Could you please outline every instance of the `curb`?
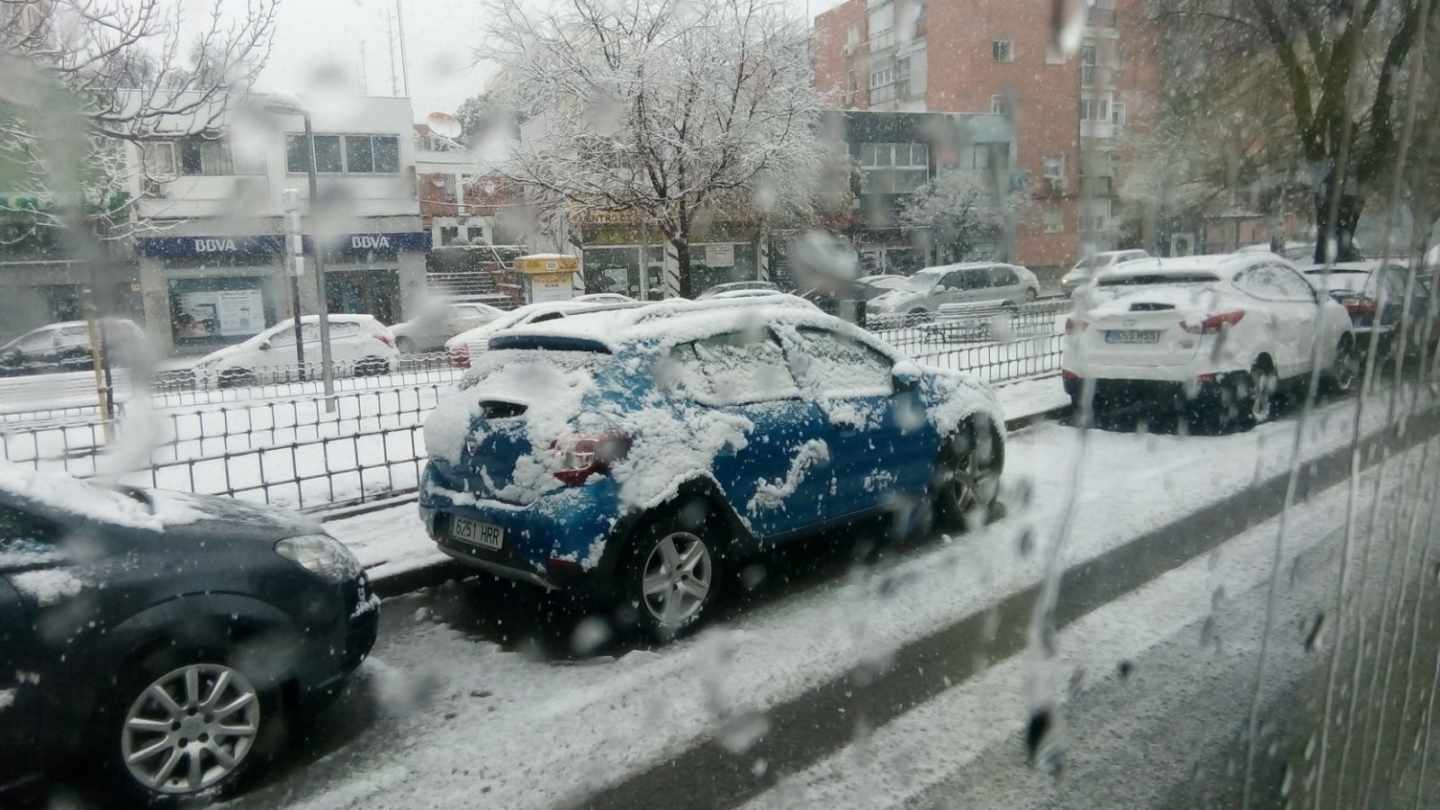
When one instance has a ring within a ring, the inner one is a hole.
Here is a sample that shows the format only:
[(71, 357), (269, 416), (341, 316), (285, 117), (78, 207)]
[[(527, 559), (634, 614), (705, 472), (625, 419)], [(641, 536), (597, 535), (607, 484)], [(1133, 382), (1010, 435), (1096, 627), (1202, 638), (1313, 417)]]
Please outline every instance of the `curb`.
[[(481, 571), (447, 559), (407, 570), (388, 576), (371, 578), (372, 590), (384, 600), (441, 584), (450, 579), (480, 575)], [(405, 503), (414, 500), (415, 496), (412, 492), (373, 502), (343, 507), (321, 514), (320, 519), (326, 521), (355, 516)], [(1008, 434), (1036, 423), (1061, 418), (1069, 415), (1072, 407), (1068, 404), (1037, 413), (1005, 420)]]

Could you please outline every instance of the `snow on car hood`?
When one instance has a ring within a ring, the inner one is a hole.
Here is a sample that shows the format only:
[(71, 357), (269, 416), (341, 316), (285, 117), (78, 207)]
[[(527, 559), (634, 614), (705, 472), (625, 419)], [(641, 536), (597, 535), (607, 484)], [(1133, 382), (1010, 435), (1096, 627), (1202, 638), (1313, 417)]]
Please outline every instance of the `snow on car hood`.
[(181, 496), (176, 493), (156, 493), (152, 495), (153, 507), (119, 490), (75, 478), (68, 475), (39, 471), (0, 460), (0, 490), (46, 507), (97, 522), (162, 532), (166, 527), (194, 522), (203, 518), (203, 514), (184, 499), (194, 496)]
[(924, 294), (905, 288), (886, 292), (871, 299), (866, 303), (867, 309), (892, 310), (899, 309), (925, 298)]

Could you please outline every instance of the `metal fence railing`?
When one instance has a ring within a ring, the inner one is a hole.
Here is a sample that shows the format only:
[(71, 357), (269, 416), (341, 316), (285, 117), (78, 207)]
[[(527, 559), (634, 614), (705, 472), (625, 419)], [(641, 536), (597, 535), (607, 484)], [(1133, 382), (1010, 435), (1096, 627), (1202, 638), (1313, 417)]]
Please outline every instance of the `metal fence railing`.
[[(222, 494), (300, 508), (380, 498), (415, 487), (426, 457), (421, 426), (442, 392), (464, 372), (441, 363), (439, 354), (408, 358), (385, 377), (344, 378), (329, 410), (318, 383), (278, 367), (267, 381), (244, 387), (155, 391), (149, 412), (131, 407), (110, 425), (95, 417), (59, 423), (0, 421), (0, 457), (13, 462), (90, 477), (105, 470), (108, 426), (124, 441), (118, 446), (141, 446), (147, 454), (139, 470), (119, 476), (124, 482), (205, 494)], [(926, 319), (887, 323), (872, 318), (868, 327), (877, 336), (925, 364), (970, 372), (993, 385), (1059, 371), (1062, 331), (1069, 302), (1040, 302), (1016, 307), (953, 307)]]

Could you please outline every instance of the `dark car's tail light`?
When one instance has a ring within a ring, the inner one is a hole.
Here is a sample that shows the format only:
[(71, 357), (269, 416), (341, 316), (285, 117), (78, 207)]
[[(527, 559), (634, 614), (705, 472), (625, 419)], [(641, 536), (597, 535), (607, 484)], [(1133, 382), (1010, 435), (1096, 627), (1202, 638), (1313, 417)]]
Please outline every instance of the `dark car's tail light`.
[(1198, 324), (1182, 320), (1181, 327), (1186, 332), (1203, 335), (1216, 334), (1240, 322), (1245, 314), (1245, 310), (1236, 310), (1232, 311), (1212, 314), (1201, 320)]
[(375, 334), (376, 339), (388, 346), (394, 349), (395, 343), (393, 337), (389, 334)]
[(1363, 295), (1353, 295), (1345, 297), (1340, 300), (1353, 319), (1372, 319), (1376, 313), (1378, 308), (1378, 303), (1374, 298)]
[(1076, 334), (1083, 331), (1088, 327), (1088, 323), (1082, 320), (1071, 318), (1067, 318), (1065, 324), (1065, 335)]
[(557, 479), (569, 486), (582, 486), (591, 475), (608, 472), (612, 464), (625, 458), (631, 444), (630, 437), (616, 432), (592, 436), (573, 436), (557, 441), (552, 448), (559, 457), (561, 467), (554, 474)]

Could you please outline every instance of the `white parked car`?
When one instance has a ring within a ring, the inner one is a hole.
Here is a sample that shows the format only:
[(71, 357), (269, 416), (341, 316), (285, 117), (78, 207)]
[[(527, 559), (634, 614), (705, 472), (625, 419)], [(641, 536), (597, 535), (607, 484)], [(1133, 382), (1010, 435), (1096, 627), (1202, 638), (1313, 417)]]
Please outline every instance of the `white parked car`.
[[(227, 347), (207, 355), (192, 367), (195, 384), (206, 387), (228, 387), (298, 379), (294, 321), (287, 319), (238, 344)], [(332, 314), (327, 316), (330, 334), (332, 360), (335, 376), (364, 376), (388, 373), (396, 367), (399, 356), (392, 333), (373, 316), (365, 314)], [(318, 315), (302, 316), (301, 333), (307, 376), (316, 376), (321, 373), (322, 351)]]
[(1068, 296), (1073, 295), (1076, 290), (1088, 284), (1095, 273), (1100, 272), (1126, 261), (1148, 258), (1149, 254), (1144, 250), (1131, 250), (1101, 251), (1081, 260), (1068, 272), (1061, 277), (1060, 284), (1062, 293)]
[(485, 351), (491, 336), (505, 329), (529, 323), (540, 323), (578, 313), (638, 306), (638, 302), (604, 304), (576, 299), (562, 301), (534, 303), (513, 310), (490, 322), (455, 336), (445, 343), (445, 350), (451, 365), (457, 368), (469, 368), (472, 355)]
[(1215, 428), (1253, 425), (1271, 417), (1275, 393), (1281, 384), (1309, 381), (1318, 316), (1320, 321), (1318, 360), (1328, 388), (1346, 392), (1354, 382), (1357, 352), (1350, 317), (1343, 306), (1315, 289), (1290, 262), (1274, 254), (1240, 253), (1155, 260), (1103, 272), (1092, 291), (1080, 297), (1075, 313), (1066, 322), (1062, 358), (1064, 387), (1078, 406), (1088, 380), (1093, 380), (1097, 411), (1143, 398), (1185, 403), (1188, 416), (1207, 421)]
[(443, 348), (445, 341), (456, 335), (485, 324), (504, 316), (504, 311), (484, 303), (455, 301), (447, 302), (437, 301), (424, 308), (418, 316), (390, 327), (399, 351), (403, 354), (437, 351)]

